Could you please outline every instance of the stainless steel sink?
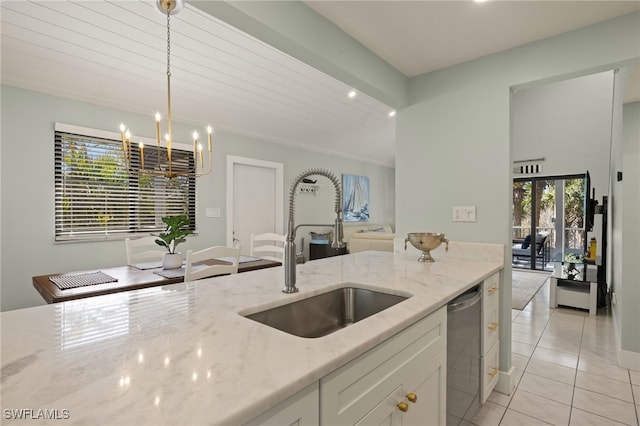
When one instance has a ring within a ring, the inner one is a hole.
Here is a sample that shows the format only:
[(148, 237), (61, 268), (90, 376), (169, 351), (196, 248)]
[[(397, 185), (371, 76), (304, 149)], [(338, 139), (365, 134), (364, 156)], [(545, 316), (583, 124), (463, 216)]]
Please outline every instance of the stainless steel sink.
[(396, 295), (354, 287), (344, 287), (318, 295), (266, 310), (247, 315), (245, 317), (293, 335), (310, 338), (325, 336), (386, 309), (410, 297)]

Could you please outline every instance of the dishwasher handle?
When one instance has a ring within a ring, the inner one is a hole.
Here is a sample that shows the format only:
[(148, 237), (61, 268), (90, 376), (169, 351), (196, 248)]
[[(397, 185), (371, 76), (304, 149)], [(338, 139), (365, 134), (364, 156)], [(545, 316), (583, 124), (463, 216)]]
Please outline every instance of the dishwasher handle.
[[(478, 286), (475, 291), (464, 295), (454, 300), (448, 304), (447, 309), (448, 312), (455, 312), (467, 309), (473, 306), (480, 301), (481, 297), (481, 292)], [(461, 298), (463, 300), (456, 301)]]

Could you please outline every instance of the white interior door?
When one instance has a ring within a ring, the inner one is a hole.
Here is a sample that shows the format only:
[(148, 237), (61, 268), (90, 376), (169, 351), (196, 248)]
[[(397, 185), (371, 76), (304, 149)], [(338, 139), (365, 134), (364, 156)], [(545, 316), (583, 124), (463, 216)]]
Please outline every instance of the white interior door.
[(283, 233), (283, 164), (239, 157), (229, 156), (227, 163), (227, 246), (240, 245), (242, 255), (250, 255), (250, 233), (259, 233), (270, 232)]

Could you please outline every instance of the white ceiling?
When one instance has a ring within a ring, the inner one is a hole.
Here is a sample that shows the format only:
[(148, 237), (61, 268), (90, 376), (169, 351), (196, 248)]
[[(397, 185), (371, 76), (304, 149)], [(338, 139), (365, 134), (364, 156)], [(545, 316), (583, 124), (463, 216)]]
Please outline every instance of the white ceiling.
[[(388, 166), (394, 166), (395, 138), (395, 119), (387, 117), (390, 108), (361, 93), (354, 100), (346, 97), (349, 87), (187, 4), (182, 12), (172, 18), (172, 103), (174, 119), (199, 126), (210, 123), (217, 128), (262, 139), (350, 157)], [(2, 41), (2, 83), (122, 110), (147, 114), (152, 128), (152, 114), (166, 110), (166, 18), (156, 11), (152, 1), (4, 1), (0, 2)], [(455, 1), (323, 1), (306, 3), (409, 77), (638, 10), (639, 1), (534, 1), (501, 1), (479, 4)]]
[(415, 76), (528, 43), (629, 13), (640, 9), (640, 1), (489, 1), (481, 3), (470, 1), (305, 1), (308, 5), (408, 77)]

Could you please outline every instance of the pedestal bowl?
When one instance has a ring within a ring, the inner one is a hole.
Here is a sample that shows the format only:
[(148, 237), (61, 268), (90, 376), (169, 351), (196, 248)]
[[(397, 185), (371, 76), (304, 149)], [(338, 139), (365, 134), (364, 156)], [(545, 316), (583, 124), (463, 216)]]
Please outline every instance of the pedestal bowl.
[(443, 233), (408, 233), (404, 246), (406, 251), (407, 246), (407, 242), (409, 242), (417, 249), (422, 251), (421, 255), (418, 259), (419, 262), (433, 262), (435, 261), (430, 254), (430, 251), (435, 249), (440, 246), (441, 243), (446, 243), (445, 251), (448, 251), (448, 241)]

